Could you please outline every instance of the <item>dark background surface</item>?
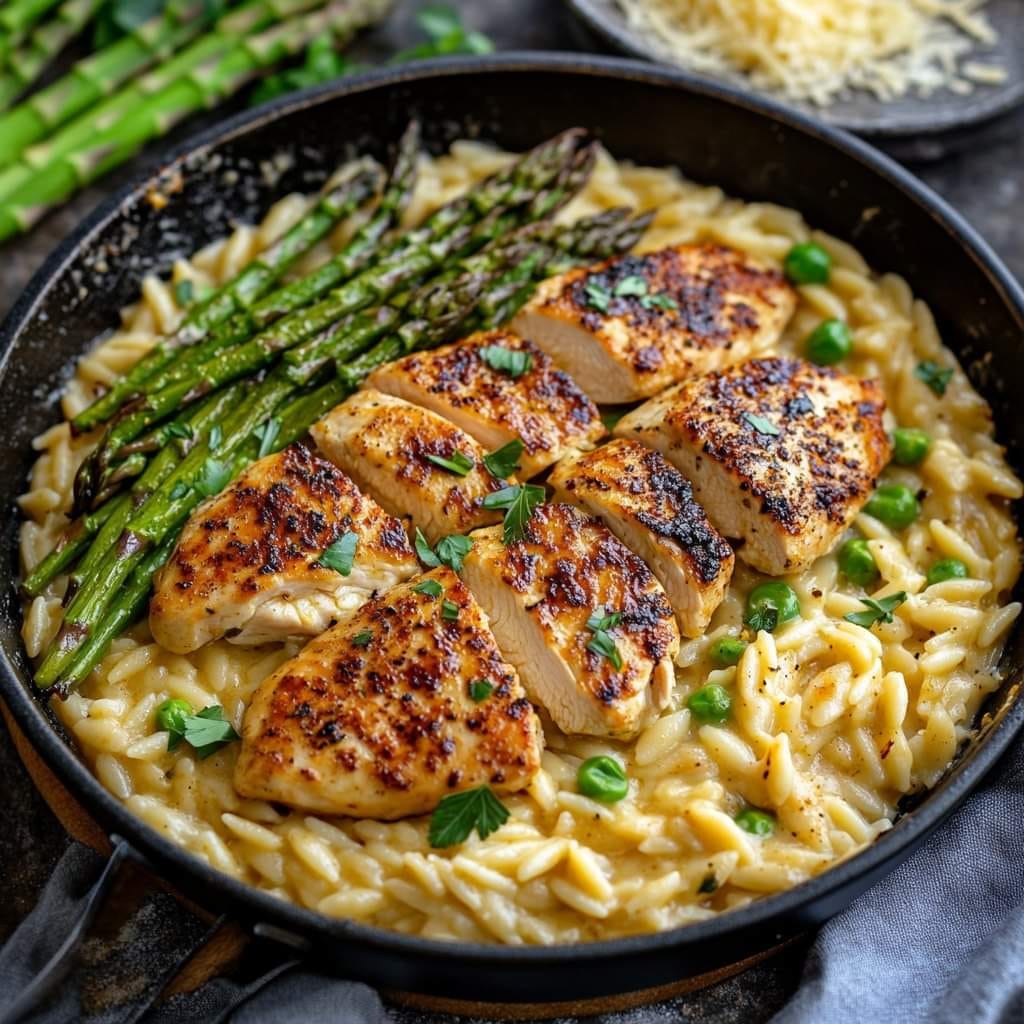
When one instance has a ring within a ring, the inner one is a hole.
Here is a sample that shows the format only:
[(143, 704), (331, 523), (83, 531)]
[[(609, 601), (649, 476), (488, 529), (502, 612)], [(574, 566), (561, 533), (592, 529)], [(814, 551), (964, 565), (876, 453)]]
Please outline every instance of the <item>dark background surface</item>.
[[(1024, 109), (999, 121), (921, 146), (901, 147), (898, 154), (914, 153), (913, 169), (973, 223), (1019, 277), (1024, 277), (1024, 204), (1021, 194), (1024, 159)], [(32, 785), (15, 752), (5, 729), (0, 723), (0, 775), (5, 781), (5, 824), (0, 830), (0, 938), (2, 942), (31, 908), (67, 841), (64, 831)], [(674, 1000), (649, 1018), (653, 1021), (761, 1021), (781, 1006), (798, 981), (807, 943), (799, 943), (745, 974), (699, 993)], [(577, 49), (593, 46), (555, 0), (452, 0), (472, 26), (488, 33), (500, 49)], [(30, 235), (0, 248), (0, 315), (4, 314), (51, 249), (106, 195), (154, 160), (159, 144), (49, 217)], [(371, 63), (416, 39), (411, 15), (421, 0), (401, 0), (389, 24), (360, 42), (355, 55)], [(403, 1024), (442, 1019), (399, 1010)], [(204, 122), (191, 121), (171, 138), (184, 139)], [(624, 1014), (622, 1024), (637, 1018)], [(160, 923), (173, 929), (173, 920)]]

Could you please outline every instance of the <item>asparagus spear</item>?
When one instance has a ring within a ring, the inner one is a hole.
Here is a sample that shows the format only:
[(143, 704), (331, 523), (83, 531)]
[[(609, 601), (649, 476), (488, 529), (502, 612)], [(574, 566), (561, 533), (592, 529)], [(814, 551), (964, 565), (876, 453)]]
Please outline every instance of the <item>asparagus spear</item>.
[(88, 431), (114, 414), (151, 374), (172, 360), (176, 349), (184, 345), (194, 345), (238, 309), (246, 307), (268, 290), (293, 264), (301, 254), (321, 239), (340, 221), (351, 214), (375, 192), (379, 180), (375, 164), (359, 160), (329, 182), (314, 205), (290, 230), (208, 298), (192, 308), (174, 334), (162, 340), (104, 394), (71, 421), (74, 432)]
[[(64, 0), (52, 19), (32, 31), (25, 42), (7, 52), (6, 61), (0, 60), (3, 69), (0, 73), (0, 108), (6, 107), (37, 78), (54, 57), (82, 30), (100, 6), (102, 0)], [(7, 137), (4, 119), (0, 119), (0, 154), (6, 146)], [(0, 16), (11, 13), (9, 7)], [(0, 165), (4, 162), (0, 155)]]
[[(210, 7), (206, 0), (172, 0), (162, 13), (148, 20), (132, 32), (75, 64), (67, 74), (40, 91), (0, 118), (0, 167), (5, 166), (17, 158), (26, 147), (51, 133), (59, 126), (93, 105), (149, 66), (175, 52), (200, 34), (210, 22)], [(102, 0), (70, 0), (62, 7), (58, 17), (70, 6), (81, 7), (86, 21)], [(4, 92), (3, 81), (0, 77), (0, 102)]]
[(39, 21), (46, 12), (56, 4), (59, 0), (10, 0), (0, 10), (0, 63), (6, 58), (14, 47), (20, 44), (34, 24)]
[(251, 38), (242, 37), (216, 60), (148, 97), (139, 107), (127, 113), (120, 121), (45, 167), (0, 202), (0, 241), (33, 225), (49, 210), (76, 191), (134, 155), (146, 142), (162, 134), (184, 118), (233, 94), (257, 75), (304, 48), (311, 40), (325, 31), (345, 39), (380, 16), (388, 0), (334, 0), (326, 8), (276, 26)]
[[(138, 408), (111, 425), (95, 452), (83, 464), (82, 473), (97, 481), (124, 445), (184, 403), (195, 400), (223, 383), (250, 374), (271, 362), (277, 354), (310, 337), (349, 314), (392, 296), (412, 281), (462, 253), (471, 252), (514, 225), (508, 206), (519, 205), (524, 194), (533, 194), (536, 210), (552, 205), (535, 197), (545, 195), (547, 182), (557, 179), (565, 163), (566, 138), (560, 137), (519, 161), (516, 174), (493, 179), (468, 195), (472, 197), (473, 214), (484, 212), (483, 219), (416, 247), (400, 247), (395, 255), (331, 292), (325, 300), (281, 319), (249, 342), (229, 349), (194, 370), (190, 375), (149, 396)], [(584, 169), (571, 151), (568, 157), (577, 174), (564, 179), (551, 192), (562, 197), (577, 189)]]

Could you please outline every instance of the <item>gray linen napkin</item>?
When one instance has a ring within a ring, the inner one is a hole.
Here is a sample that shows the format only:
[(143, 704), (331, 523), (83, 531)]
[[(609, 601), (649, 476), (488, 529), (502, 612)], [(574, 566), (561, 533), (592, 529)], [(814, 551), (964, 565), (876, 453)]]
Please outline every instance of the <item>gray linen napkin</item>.
[[(850, 1024), (886, 1020), (907, 1024), (1007, 1024), (1024, 1021), (1024, 743), (1022, 739), (964, 806), (923, 849), (821, 930), (809, 952), (800, 988), (772, 1024)], [(41, 1024), (80, 1020), (89, 1024), (184, 1024), (229, 1021), (233, 1024), (288, 1024), (293, 1021), (335, 1021), (341, 1024), (409, 1024), (418, 1017), (406, 1011), (387, 1011), (376, 993), (365, 985), (325, 977), (264, 952), (262, 961), (241, 975), (216, 979), (198, 991), (153, 1006), (169, 969), (204, 937), (200, 923), (163, 893), (152, 894), (122, 935), (131, 949), (128, 963), (118, 963), (105, 945), (90, 941), (84, 963), (29, 1020)], [(0, 953), (0, 1015), (64, 939), (102, 865), (99, 857), (76, 844), (69, 847), (35, 908)], [(593, 1024), (666, 1024), (689, 1021), (764, 1020), (764, 1010), (745, 1003), (746, 993), (736, 979), (709, 992), (638, 1010), (592, 1018)], [(90, 1005), (81, 994), (98, 970), (107, 984), (122, 974), (123, 1000)]]

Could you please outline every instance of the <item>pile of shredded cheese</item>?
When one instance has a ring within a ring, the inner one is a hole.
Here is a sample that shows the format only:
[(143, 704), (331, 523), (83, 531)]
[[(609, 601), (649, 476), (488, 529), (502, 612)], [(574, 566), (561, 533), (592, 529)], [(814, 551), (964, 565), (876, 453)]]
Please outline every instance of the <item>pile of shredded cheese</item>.
[(943, 87), (961, 93), (972, 91), (973, 83), (997, 84), (1006, 78), (1001, 67), (964, 59), (977, 45), (992, 46), (998, 37), (981, 9), (987, 0), (617, 0), (633, 28), (657, 40), (668, 59), (692, 70), (712, 74), (745, 73), (755, 87), (790, 98), (824, 106), (855, 89), (866, 90), (884, 102), (911, 93), (928, 95)]

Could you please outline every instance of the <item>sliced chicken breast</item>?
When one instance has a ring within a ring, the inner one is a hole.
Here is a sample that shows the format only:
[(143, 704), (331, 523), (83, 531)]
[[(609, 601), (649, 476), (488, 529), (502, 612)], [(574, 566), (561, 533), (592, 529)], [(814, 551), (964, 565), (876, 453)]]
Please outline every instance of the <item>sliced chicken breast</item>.
[[(499, 520), (502, 512), (483, 508), (483, 498), (507, 485), (507, 481), (494, 478), (483, 465), (484, 449), (471, 437), (438, 414), (369, 388), (356, 393), (317, 422), (310, 431), (321, 452), (350, 475), (390, 513), (410, 517), (432, 543), (449, 534), (464, 534), (473, 528)], [(438, 460), (463, 466), (465, 473), (440, 465)]]
[[(173, 555), (156, 577), (149, 618), (152, 635), (162, 646), (176, 653), (188, 653), (221, 636), (236, 644), (258, 644), (297, 636), (314, 635), (349, 616), (376, 591), (384, 590), (415, 574), (419, 568), (402, 523), (386, 514), (337, 467), (299, 444), (251, 464), (227, 489), (198, 507), (184, 528)], [(347, 574), (319, 561), (327, 549), (347, 535), (354, 535), (354, 551)]]
[(724, 595), (735, 564), (733, 550), (709, 522), (703, 508), (694, 499), (690, 483), (655, 450), (633, 441), (618, 439), (592, 452), (566, 456), (556, 465), (548, 481), (555, 491), (555, 500), (574, 504), (602, 519), (617, 537), (648, 564), (665, 590), (684, 636), (701, 637)]
[(796, 306), (796, 294), (780, 272), (733, 248), (709, 244), (674, 246), (646, 254), (621, 256), (589, 268), (575, 269), (542, 283), (531, 301), (511, 323), (511, 329), (528, 338), (551, 356), (595, 402), (626, 403), (650, 397), (669, 385), (694, 374), (709, 371), (765, 352), (776, 342)]
[[(513, 670), (499, 652), (482, 610), (461, 580), (450, 569), (442, 568), (397, 587), (365, 604), (351, 619), (317, 638), (260, 684), (246, 712), (234, 781), (240, 795), (280, 802), (312, 812), (389, 820), (430, 812), (447, 793), (486, 784), (499, 793), (521, 790), (539, 770), (542, 740), (539, 722)], [(439, 588), (436, 595), (422, 586)]]
[[(488, 614), (500, 648), (519, 672), (529, 698), (546, 709), (554, 723), (566, 733), (629, 738), (650, 722), (669, 701), (674, 680), (673, 661), (679, 646), (678, 631), (666, 595), (644, 562), (625, 547), (602, 523), (567, 504), (546, 504), (534, 509), (522, 540), (504, 545), (501, 526), (475, 532), (473, 546), (463, 566), (464, 578)], [(596, 628), (597, 620), (610, 616), (602, 628)]]
[(883, 425), (884, 397), (877, 381), (863, 380), (797, 359), (773, 358), (756, 360), (683, 382), (625, 416), (616, 426), (615, 434), (654, 446), (692, 482), (695, 496), (717, 528), (728, 537), (742, 539), (739, 556), (760, 571), (777, 576), (800, 570), (828, 551), (866, 502), (890, 456), (890, 443)]
[[(524, 480), (542, 471), (571, 449), (589, 448), (606, 433), (597, 408), (566, 373), (555, 368), (550, 359), (532, 343), (501, 329), (481, 333), (433, 351), (413, 354), (377, 369), (367, 380), (367, 385), (424, 407), (448, 418), (491, 452), (517, 439), (524, 445), (519, 474)], [(525, 368), (500, 369), (511, 358), (523, 361)]]

